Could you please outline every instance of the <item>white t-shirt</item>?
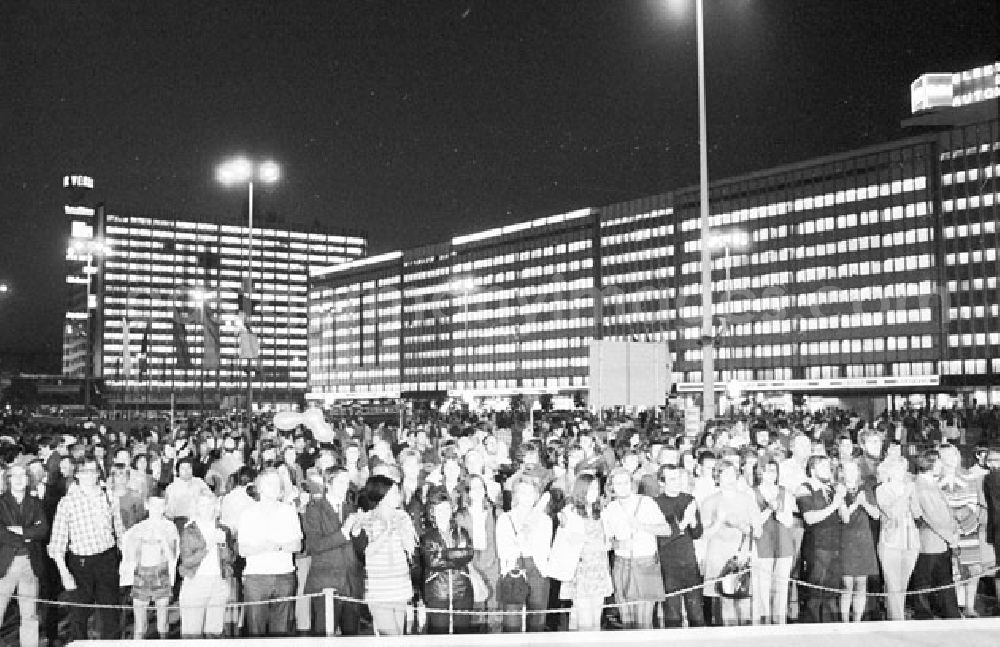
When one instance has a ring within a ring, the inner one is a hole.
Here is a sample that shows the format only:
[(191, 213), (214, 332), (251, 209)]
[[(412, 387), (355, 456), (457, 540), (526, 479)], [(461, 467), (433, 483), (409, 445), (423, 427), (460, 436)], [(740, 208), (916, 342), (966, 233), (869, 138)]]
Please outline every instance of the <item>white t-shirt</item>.
[[(256, 502), (247, 508), (240, 519), (237, 534), (238, 541), (247, 545), (257, 544), (267, 541), (278, 543), (287, 543), (302, 539), (302, 534), (299, 518), (294, 507), (290, 504), (279, 502)], [(294, 571), (293, 553), (282, 550), (274, 550), (247, 556), (244, 574), (286, 574)]]

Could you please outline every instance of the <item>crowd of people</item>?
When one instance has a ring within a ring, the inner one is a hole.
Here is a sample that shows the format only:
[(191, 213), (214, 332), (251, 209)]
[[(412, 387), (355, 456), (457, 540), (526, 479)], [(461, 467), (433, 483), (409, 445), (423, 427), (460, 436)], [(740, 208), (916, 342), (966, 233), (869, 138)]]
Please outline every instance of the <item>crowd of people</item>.
[[(321, 443), (304, 427), (285, 432), (263, 423), (245, 429), (222, 419), (165, 431), (108, 432), (102, 426), (71, 434), (10, 433), (1, 439), (0, 550), (0, 612), (17, 596), (21, 647), (87, 638), (90, 622), (102, 638), (170, 636), (178, 623), (181, 637), (210, 637), (581, 630), (977, 616), (980, 578), (996, 578), (994, 546), (1000, 535), (1000, 450), (984, 447), (966, 461), (958, 448), (964, 417), (956, 412), (890, 411), (869, 422), (848, 412), (794, 413), (755, 411), (693, 437), (644, 420), (597, 421), (582, 415), (512, 431), (487, 418), (397, 427), (343, 422)], [(97, 609), (94, 620), (88, 604), (132, 607)], [(331, 617), (324, 591), (335, 592)]]

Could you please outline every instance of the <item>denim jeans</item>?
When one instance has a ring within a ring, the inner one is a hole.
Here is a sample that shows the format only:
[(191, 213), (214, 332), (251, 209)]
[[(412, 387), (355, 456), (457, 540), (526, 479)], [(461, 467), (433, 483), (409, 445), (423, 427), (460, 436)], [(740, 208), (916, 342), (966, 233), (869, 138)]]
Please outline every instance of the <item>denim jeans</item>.
[(33, 598), (38, 597), (39, 583), (33, 571), (28, 555), (22, 555), (14, 557), (6, 573), (0, 580), (0, 617), (3, 617), (12, 596), (17, 590), (20, 616), (20, 647), (34, 647), (38, 645), (39, 639), (38, 619), (36, 613), (36, 603)]
[[(246, 607), (247, 627), (250, 637), (277, 636), (289, 636), (292, 630), (294, 602), (289, 600), (264, 604), (252, 604)], [(280, 574), (244, 574), (244, 603), (261, 602), (295, 595), (296, 579), (294, 572)]]

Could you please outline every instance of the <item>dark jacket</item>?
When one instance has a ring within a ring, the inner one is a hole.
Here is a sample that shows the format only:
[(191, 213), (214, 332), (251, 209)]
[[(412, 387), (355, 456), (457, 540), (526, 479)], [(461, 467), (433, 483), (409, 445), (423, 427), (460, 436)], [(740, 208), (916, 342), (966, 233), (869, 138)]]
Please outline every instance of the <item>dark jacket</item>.
[(327, 588), (334, 588), (339, 595), (362, 598), (364, 576), (353, 541), (342, 533), (343, 521), (355, 511), (354, 505), (344, 502), (339, 516), (325, 496), (309, 500), (301, 519), (306, 551), (313, 558), (305, 585), (305, 593), (315, 593)]
[(993, 470), (984, 477), (983, 487), (986, 503), (987, 520), (986, 533), (986, 541), (996, 547), (1000, 542), (1000, 470)]
[(450, 530), (452, 547), (447, 546), (440, 530), (435, 525), (429, 525), (420, 540), (420, 550), (424, 569), (425, 581), (423, 586), (424, 602), (428, 607), (443, 608), (449, 607), (449, 592), (453, 608), (461, 608), (458, 606), (466, 601), (471, 607), (472, 597), (472, 589), (467, 567), (474, 555), (470, 536), (465, 529), (453, 524)]
[[(30, 494), (26, 494), (22, 503), (22, 511), (19, 516), (18, 505), (12, 493), (6, 492), (0, 496), (0, 576), (6, 574), (17, 552), (26, 547), (33, 572), (38, 578), (44, 573), (45, 545), (50, 530), (42, 502)], [(8, 531), (7, 526), (22, 526), (23, 535)]]
[[(194, 576), (208, 552), (205, 538), (197, 524), (193, 521), (189, 521), (184, 527), (180, 535), (180, 555), (178, 565), (178, 573), (185, 578)], [(235, 556), (233, 535), (229, 529), (217, 524), (217, 527), (225, 533), (225, 542), (218, 545), (218, 553), (221, 577), (225, 579), (233, 576), (233, 565)]]

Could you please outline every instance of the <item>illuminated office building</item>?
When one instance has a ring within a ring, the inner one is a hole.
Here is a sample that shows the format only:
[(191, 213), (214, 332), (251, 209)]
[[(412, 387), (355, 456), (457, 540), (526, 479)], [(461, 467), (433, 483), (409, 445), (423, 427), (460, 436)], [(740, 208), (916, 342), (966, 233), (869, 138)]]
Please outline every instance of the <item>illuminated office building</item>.
[(91, 314), (97, 306), (92, 293), (95, 262), (99, 252), (94, 243), (94, 228), (95, 210), (88, 196), (93, 187), (93, 178), (81, 175), (68, 175), (63, 178), (63, 188), (65, 196), (64, 212), (70, 223), (71, 242), (65, 259), (67, 288), (63, 335), (63, 374), (69, 377), (85, 378), (91, 368), (88, 344), (93, 335)]
[[(213, 411), (246, 407), (248, 363), (253, 365), (253, 401), (256, 408), (284, 408), (300, 402), (307, 386), (307, 283), (310, 272), (364, 256), (368, 241), (361, 235), (299, 229), (268, 222), (253, 227), (253, 299), (256, 304), (249, 328), (258, 336), (260, 353), (257, 362), (239, 359), (238, 332), (235, 323), (248, 260), (248, 229), (245, 223), (185, 220), (147, 214), (124, 213), (99, 205), (85, 209), (67, 205), (71, 226), (67, 281), (90, 300), (92, 376), (104, 380), (104, 407), (110, 409), (164, 409), (173, 400), (177, 408)], [(64, 343), (64, 374), (85, 377), (86, 337), (70, 323), (88, 318), (79, 298), (70, 297)], [(205, 338), (200, 316), (207, 310), (215, 312), (220, 325), (218, 368), (203, 368)]]
[[(737, 384), (741, 392), (834, 394), (846, 398), (895, 393), (970, 393), (987, 400), (1000, 368), (1000, 301), (995, 297), (1000, 267), (996, 261), (1000, 159), (996, 93), (986, 94), (999, 66), (991, 65), (947, 77), (959, 80), (948, 108), (920, 109), (904, 124), (913, 134), (905, 139), (711, 182), (711, 243), (714, 247), (713, 306), (717, 321), (716, 389)], [(544, 392), (583, 395), (588, 387), (590, 339), (653, 341), (668, 344), (673, 384), (681, 394), (701, 391), (701, 343), (700, 224), (697, 186), (633, 201), (577, 211), (453, 238), (446, 242), (351, 262), (316, 273), (310, 283), (309, 388), (311, 398), (328, 402), (444, 394), (493, 397)]]

